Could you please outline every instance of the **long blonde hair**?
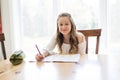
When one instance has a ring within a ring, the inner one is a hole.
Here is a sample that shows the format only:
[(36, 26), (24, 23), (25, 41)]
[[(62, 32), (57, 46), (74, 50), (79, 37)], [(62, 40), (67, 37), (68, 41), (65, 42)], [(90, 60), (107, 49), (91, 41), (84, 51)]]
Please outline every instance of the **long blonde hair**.
[(78, 39), (76, 33), (76, 26), (70, 14), (68, 13), (63, 13), (59, 15), (57, 21), (57, 36), (56, 40), (58, 47), (58, 48), (61, 54), (62, 52), (62, 47), (61, 49), (64, 39), (63, 34), (59, 32), (58, 23), (59, 18), (62, 17), (66, 17), (70, 20), (71, 26), (70, 37), (69, 42), (70, 40), (70, 47), (71, 45), (69, 52), (71, 54), (79, 52), (78, 51), (78, 42), (79, 44)]

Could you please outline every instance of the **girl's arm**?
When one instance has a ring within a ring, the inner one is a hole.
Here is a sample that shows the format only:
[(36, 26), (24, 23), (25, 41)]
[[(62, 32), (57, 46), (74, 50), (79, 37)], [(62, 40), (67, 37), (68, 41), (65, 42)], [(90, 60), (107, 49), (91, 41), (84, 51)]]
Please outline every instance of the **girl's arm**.
[(49, 54), (53, 54), (53, 49), (55, 48), (56, 44), (56, 36), (53, 36), (45, 48), (44, 48), (39, 52), (42, 54), (37, 54), (35, 58), (36, 58), (36, 60), (40, 61), (41, 60), (45, 57), (49, 55)]
[(45, 51), (45, 53), (53, 54), (52, 53), (52, 52), (56, 45), (56, 35), (54, 35), (50, 40), (49, 42), (43, 50)]

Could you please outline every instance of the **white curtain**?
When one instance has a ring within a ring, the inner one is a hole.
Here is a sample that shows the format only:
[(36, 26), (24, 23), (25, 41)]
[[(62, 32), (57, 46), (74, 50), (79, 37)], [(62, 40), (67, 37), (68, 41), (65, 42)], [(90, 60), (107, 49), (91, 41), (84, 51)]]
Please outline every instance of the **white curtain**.
[[(2, 4), (3, 10), (2, 14), (4, 20), (2, 21), (3, 27), (3, 29), (7, 36), (6, 37), (7, 41), (8, 41), (6, 45), (8, 47), (7, 50), (12, 50), (12, 51), (18, 49), (23, 49), (26, 53), (30, 54), (31, 53), (36, 54), (37, 52), (35, 51), (37, 51), (34, 45), (37, 44), (38, 44), (41, 49), (49, 40), (52, 35), (56, 33), (56, 21), (58, 14), (60, 14), (62, 12), (69, 12), (72, 16), (77, 27), (77, 29), (87, 29), (98, 28), (102, 28), (102, 32), (100, 44), (101, 48), (100, 47), (101, 51), (103, 51), (107, 49), (107, 45), (111, 44), (110, 43), (110, 42), (115, 42), (109, 39), (113, 39), (111, 35), (108, 35), (108, 33), (111, 33), (110, 30), (112, 31), (112, 29), (107, 25), (109, 24), (106, 23), (111, 22), (107, 19), (113, 14), (109, 15), (107, 14), (112, 12), (110, 10), (114, 10), (114, 6), (110, 7), (108, 7), (108, 3), (107, 0), (33, 0), (2, 0)], [(6, 5), (6, 1), (8, 5), (8, 7), (3, 5)], [(110, 23), (109, 25), (114, 25), (115, 24)], [(112, 17), (111, 20), (114, 18), (116, 21), (115, 17)], [(116, 4), (115, 8), (118, 9)], [(8, 51), (7, 53), (11, 53), (12, 52)], [(114, 0), (117, 1), (119, 0)], [(6, 21), (7, 19), (7, 23)], [(9, 40), (10, 38), (10, 42)]]

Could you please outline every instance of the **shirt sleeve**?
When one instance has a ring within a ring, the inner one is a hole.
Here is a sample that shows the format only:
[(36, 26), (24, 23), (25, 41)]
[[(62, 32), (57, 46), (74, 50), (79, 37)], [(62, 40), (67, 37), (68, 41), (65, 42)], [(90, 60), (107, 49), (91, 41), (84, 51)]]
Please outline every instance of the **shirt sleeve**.
[(56, 45), (56, 36), (54, 35), (50, 40), (47, 45), (43, 48), (43, 51), (46, 51), (50, 54), (54, 54), (56, 52), (53, 52), (54, 49)]

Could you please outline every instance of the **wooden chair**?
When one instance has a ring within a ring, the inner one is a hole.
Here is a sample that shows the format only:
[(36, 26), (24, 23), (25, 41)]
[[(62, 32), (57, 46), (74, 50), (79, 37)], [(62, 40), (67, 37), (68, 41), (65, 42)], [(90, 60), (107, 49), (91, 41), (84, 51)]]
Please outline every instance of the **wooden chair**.
[(88, 37), (96, 37), (94, 36), (98, 37), (96, 39), (96, 48), (95, 53), (98, 54), (99, 46), (99, 41), (101, 34), (101, 29), (92, 29), (88, 30), (78, 30), (76, 31), (80, 32), (84, 34), (86, 39), (86, 54), (88, 54)]
[(1, 47), (4, 59), (7, 59), (5, 48), (4, 42), (5, 40), (4, 33), (0, 33), (0, 37)]

